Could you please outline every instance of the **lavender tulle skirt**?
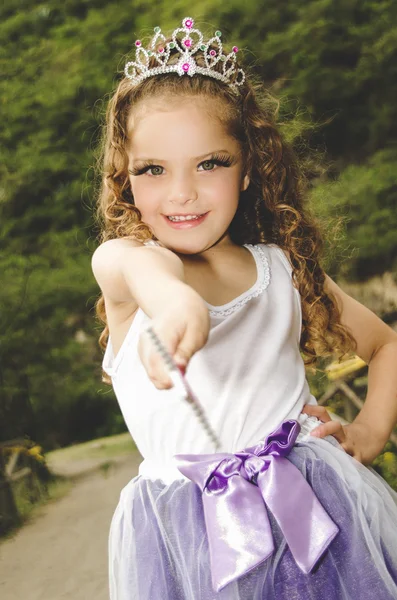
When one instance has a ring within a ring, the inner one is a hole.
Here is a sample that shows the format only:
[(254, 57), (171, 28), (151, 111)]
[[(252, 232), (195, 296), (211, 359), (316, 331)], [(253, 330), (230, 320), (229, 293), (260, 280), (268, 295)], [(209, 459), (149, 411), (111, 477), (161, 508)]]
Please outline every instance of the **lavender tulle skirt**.
[(212, 584), (208, 541), (203, 512), (202, 492), (192, 480), (176, 480), (167, 485), (163, 481), (137, 476), (128, 483), (122, 491), (111, 525), (109, 539), (109, 579), (111, 600), (321, 600), (397, 600), (397, 494), (376, 471), (363, 465), (346, 453), (333, 436), (321, 439), (300, 435), (287, 458), (303, 475), (327, 513), (340, 530), (311, 572), (306, 575), (297, 565), (279, 526), (270, 509), (268, 515), (274, 542), (274, 552), (254, 568), (219, 591), (214, 591)]

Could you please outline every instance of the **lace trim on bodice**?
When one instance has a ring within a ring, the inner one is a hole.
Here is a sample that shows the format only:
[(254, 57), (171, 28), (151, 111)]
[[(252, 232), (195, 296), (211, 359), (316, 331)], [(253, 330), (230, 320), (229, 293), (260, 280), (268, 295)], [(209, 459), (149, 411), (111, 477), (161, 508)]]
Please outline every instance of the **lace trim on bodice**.
[[(210, 305), (209, 314), (214, 317), (227, 316), (235, 312), (252, 299), (261, 295), (268, 286), (270, 281), (270, 267), (265, 252), (260, 245), (244, 244), (244, 246), (251, 251), (256, 261), (258, 273), (257, 280), (250, 290), (244, 293), (230, 303), (226, 303), (227, 308), (217, 307)], [(257, 260), (256, 252), (259, 256), (259, 260)]]
[[(247, 249), (250, 250), (256, 262), (257, 268), (257, 279), (255, 283), (249, 290), (230, 302), (220, 306), (219, 307), (206, 303), (209, 308), (209, 316), (218, 317), (228, 316), (238, 310), (244, 305), (252, 299), (257, 297), (262, 294), (264, 290), (268, 287), (270, 280), (270, 266), (264, 250), (260, 245), (244, 244)], [(161, 245), (161, 244), (153, 240), (148, 240), (144, 245)]]

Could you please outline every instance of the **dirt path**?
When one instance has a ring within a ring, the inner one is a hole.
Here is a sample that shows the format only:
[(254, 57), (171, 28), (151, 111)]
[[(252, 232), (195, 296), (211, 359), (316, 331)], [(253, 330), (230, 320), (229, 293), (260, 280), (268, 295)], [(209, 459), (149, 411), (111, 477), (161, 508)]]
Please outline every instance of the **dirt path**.
[(58, 501), (48, 504), (36, 518), (24, 526), (13, 538), (0, 543), (0, 599), (5, 600), (59, 600), (63, 599), (84, 600), (108, 600), (107, 551), (107, 539), (111, 518), (116, 507), (121, 489), (137, 472), (137, 467), (141, 459), (137, 453), (110, 467), (106, 474), (102, 471), (96, 471), (76, 481), (68, 494)]

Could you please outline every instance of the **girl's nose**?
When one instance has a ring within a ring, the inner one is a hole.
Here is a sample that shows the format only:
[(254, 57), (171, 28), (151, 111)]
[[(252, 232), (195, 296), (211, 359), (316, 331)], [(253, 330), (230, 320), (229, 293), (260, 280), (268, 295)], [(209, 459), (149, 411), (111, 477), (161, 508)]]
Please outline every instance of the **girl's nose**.
[(197, 191), (192, 181), (189, 177), (181, 177), (174, 179), (170, 186), (169, 192), (168, 199), (171, 203), (180, 204), (184, 204), (187, 202), (196, 200), (198, 196)]

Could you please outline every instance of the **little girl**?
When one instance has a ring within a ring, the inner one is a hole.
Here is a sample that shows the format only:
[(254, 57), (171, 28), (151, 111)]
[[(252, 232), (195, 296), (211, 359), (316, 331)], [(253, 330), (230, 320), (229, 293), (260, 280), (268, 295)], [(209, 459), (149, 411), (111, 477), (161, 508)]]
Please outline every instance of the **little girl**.
[[(207, 41), (189, 16), (167, 39), (158, 26), (148, 47), (136, 40), (136, 60), (126, 64), (125, 74), (109, 104), (103, 150), (103, 180), (98, 211), (103, 224), (102, 242), (93, 255), (93, 271), (102, 292), (96, 310), (106, 325), (100, 340), (106, 350), (102, 367), (113, 386), (126, 423), (144, 459), (137, 475), (124, 487), (111, 524), (109, 543), (110, 593), (111, 600), (320, 600), (397, 600), (397, 494), (369, 465), (383, 448), (397, 420), (397, 335), (369, 310), (349, 297), (325, 274), (320, 264), (321, 236), (303, 201), (302, 182), (294, 156), (277, 130), (269, 98), (237, 62), (238, 47), (224, 51), (219, 30)], [(353, 350), (370, 365), (368, 395), (363, 411), (346, 427), (333, 420), (309, 390), (304, 368), (319, 356), (348, 353)], [(149, 324), (185, 374), (222, 446), (217, 450), (181, 391), (175, 386), (146, 329)]]

